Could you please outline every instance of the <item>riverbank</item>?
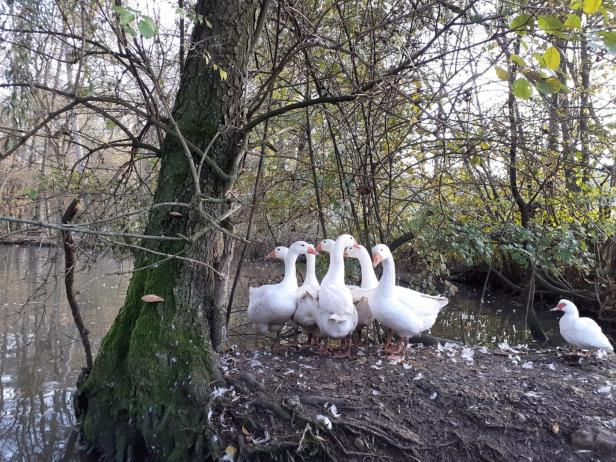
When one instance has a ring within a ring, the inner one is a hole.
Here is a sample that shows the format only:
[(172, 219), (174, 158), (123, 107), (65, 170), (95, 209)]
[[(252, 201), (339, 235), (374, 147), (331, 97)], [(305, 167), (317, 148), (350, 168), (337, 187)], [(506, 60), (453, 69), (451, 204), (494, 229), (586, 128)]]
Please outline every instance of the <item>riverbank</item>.
[(54, 247), (59, 245), (58, 235), (51, 235), (42, 233), (35, 231), (29, 232), (17, 232), (1, 235), (0, 236), (0, 245), (13, 245), (26, 246), (49, 247)]
[(563, 350), (529, 350), (501, 344), (497, 349), (467, 348), (460, 345), (446, 344), (438, 347), (418, 346), (411, 349), (407, 363), (392, 363), (374, 347), (362, 348), (349, 360), (320, 357), (310, 350), (290, 349), (285, 354), (273, 355), (263, 350), (225, 353), (219, 360), (224, 380), (217, 388), (208, 426), (229, 454), (237, 452), (235, 460), (307, 460), (526, 461), (602, 461), (615, 460), (616, 440), (616, 360), (614, 355), (584, 358), (572, 357)]

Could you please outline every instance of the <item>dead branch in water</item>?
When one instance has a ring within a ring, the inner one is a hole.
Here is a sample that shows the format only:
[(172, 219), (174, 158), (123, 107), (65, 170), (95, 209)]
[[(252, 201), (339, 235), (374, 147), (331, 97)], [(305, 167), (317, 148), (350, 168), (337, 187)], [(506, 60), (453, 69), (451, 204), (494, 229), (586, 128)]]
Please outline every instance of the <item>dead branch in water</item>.
[[(75, 324), (79, 332), (86, 358), (86, 368), (88, 373), (92, 369), (93, 361), (90, 342), (89, 343), (88, 332), (83, 322), (78, 304), (75, 297), (74, 284), (75, 256), (75, 244), (70, 230), (62, 229), (63, 246), (65, 257), (65, 283), (67, 298)], [(73, 219), (79, 210), (80, 206), (80, 199), (74, 199), (67, 208), (62, 217), (62, 224), (69, 224)]]

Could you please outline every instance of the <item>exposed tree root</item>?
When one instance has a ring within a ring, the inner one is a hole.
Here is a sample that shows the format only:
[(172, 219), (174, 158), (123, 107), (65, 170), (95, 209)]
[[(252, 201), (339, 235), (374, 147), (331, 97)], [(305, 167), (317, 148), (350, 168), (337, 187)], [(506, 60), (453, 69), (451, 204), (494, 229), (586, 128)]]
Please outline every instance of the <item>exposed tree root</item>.
[[(229, 414), (232, 418), (235, 428), (240, 429), (235, 439), (238, 450), (238, 460), (309, 460), (315, 458), (322, 460), (340, 460), (341, 455), (345, 460), (360, 458), (388, 460), (403, 457), (407, 460), (421, 461), (415, 447), (418, 442), (412, 437), (384, 425), (354, 418), (340, 419), (330, 419), (331, 428), (302, 411), (306, 405), (335, 405), (340, 409), (362, 409), (344, 400), (322, 395), (315, 395), (284, 397), (280, 403), (270, 399), (264, 392), (264, 386), (248, 373), (241, 373), (224, 379), (239, 392), (249, 398), (244, 404), (245, 413), (240, 413), (236, 406)], [(301, 430), (288, 439), (272, 441), (262, 444), (248, 444), (245, 437), (267, 432), (263, 410), (269, 415), (269, 425), (275, 419), (286, 422), (296, 430)], [(360, 450), (353, 445), (353, 441), (366, 441), (377, 447), (379, 451), (371, 452)], [(223, 408), (232, 408), (232, 402), (225, 400), (219, 402)], [(397, 456), (389, 456), (388, 453), (397, 453)]]

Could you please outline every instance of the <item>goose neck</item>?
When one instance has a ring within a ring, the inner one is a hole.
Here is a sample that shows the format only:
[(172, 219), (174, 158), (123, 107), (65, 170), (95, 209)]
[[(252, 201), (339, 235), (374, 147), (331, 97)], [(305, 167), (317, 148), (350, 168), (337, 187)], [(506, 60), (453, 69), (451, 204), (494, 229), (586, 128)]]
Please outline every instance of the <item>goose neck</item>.
[(334, 282), (344, 284), (344, 255), (343, 257), (344, 247), (335, 246), (330, 255), (330, 265), (331, 281)]
[(375, 272), (373, 268), (371, 258), (367, 252), (362, 252), (359, 258), (360, 265), (361, 269), (361, 287), (368, 289), (378, 286), (378, 280), (376, 276)]
[(305, 284), (314, 285), (318, 285), (318, 281), (316, 275), (316, 256), (312, 254), (307, 254), (306, 257), (307, 262), (306, 269), (306, 273)]
[(289, 251), (287, 255), (284, 260), (285, 268), (285, 273), (281, 284), (288, 285), (297, 286), (297, 277), (295, 267), (298, 254), (294, 252)]
[(379, 286), (380, 285), (387, 289), (393, 290), (395, 286), (395, 264), (391, 258), (388, 258), (382, 261), (383, 269), (383, 274), (380, 280)]

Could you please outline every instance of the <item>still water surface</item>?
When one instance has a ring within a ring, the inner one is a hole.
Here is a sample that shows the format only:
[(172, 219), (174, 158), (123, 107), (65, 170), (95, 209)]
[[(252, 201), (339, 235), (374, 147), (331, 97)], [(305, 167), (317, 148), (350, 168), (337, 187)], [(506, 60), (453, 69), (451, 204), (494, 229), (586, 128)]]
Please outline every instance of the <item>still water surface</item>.
[[(76, 379), (85, 362), (83, 353), (66, 299), (63, 278), (63, 257), (60, 249), (51, 248), (0, 246), (0, 461), (27, 461), (78, 460), (76, 435), (73, 429), (72, 396)], [(123, 276), (111, 274), (130, 270), (130, 262), (119, 262), (110, 258), (100, 258), (91, 268), (78, 271), (75, 286), (80, 292), (78, 300), (95, 351), (122, 303), (128, 283), (128, 274)]]
[[(72, 397), (75, 382), (84, 363), (84, 356), (65, 296), (63, 278), (63, 260), (61, 249), (49, 248), (0, 246), (0, 461), (79, 461), (72, 409)], [(489, 344), (506, 340), (513, 345), (525, 341), (524, 306), (516, 306), (512, 312), (512, 301), (489, 296), (479, 313), (478, 293), (465, 291), (453, 299), (432, 330), (434, 335), (475, 344)], [(109, 257), (98, 257), (91, 266), (79, 268), (75, 286), (80, 292), (78, 298), (95, 352), (123, 302), (129, 279), (130, 261), (118, 261)], [(246, 275), (241, 281), (236, 300), (238, 311), (234, 317), (235, 326), (243, 323), (242, 307), (246, 306), (245, 294), (252, 278)], [(540, 311), (540, 320), (550, 336), (556, 337), (557, 320), (553, 313)], [(254, 336), (242, 336), (247, 346), (251, 348)], [(229, 333), (246, 332), (246, 329), (237, 329)]]

